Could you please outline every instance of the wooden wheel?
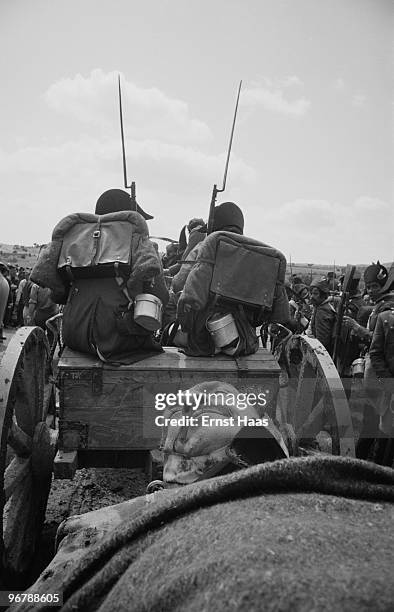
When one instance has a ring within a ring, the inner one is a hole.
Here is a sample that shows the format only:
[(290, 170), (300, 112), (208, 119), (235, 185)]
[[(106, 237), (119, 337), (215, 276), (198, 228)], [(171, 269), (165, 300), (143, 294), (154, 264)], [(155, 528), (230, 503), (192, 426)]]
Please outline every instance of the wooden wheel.
[(49, 429), (45, 421), (46, 417), (45, 399), (47, 395), (46, 374), (47, 359), (49, 347), (43, 330), (37, 327), (22, 327), (15, 333), (2, 357), (0, 365), (0, 518), (0, 550), (3, 569), (12, 574), (23, 575), (29, 568), (42, 527), (50, 487), (56, 440), (55, 432)]
[(318, 447), (331, 454), (355, 457), (354, 437), (350, 409), (340, 377), (330, 356), (318, 339), (298, 335), (294, 335), (287, 342), (284, 351), (285, 368), (283, 368), (282, 379), (278, 405), (280, 414), (278, 419), (292, 432), (290, 436), (295, 442), (294, 454), (296, 454), (298, 445), (308, 448)]

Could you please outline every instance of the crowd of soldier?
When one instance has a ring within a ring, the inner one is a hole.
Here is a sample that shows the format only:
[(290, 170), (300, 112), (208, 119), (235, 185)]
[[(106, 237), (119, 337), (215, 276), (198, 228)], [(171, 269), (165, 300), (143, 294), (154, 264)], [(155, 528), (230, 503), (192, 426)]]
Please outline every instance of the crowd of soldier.
[(4, 328), (13, 328), (25, 325), (37, 325), (47, 332), (46, 321), (57, 313), (59, 309), (58, 305), (53, 301), (50, 289), (38, 286), (30, 280), (31, 269), (9, 263), (0, 262), (0, 343), (7, 339), (4, 335)]
[[(360, 273), (355, 274), (349, 287), (344, 316), (338, 322), (338, 308), (343, 278), (336, 279), (334, 273), (309, 281), (293, 274), (276, 289), (272, 307), (264, 316), (265, 329), (271, 324), (281, 324), (293, 332), (317, 338), (332, 357), (336, 338), (339, 343), (335, 364), (342, 378), (351, 377), (353, 361), (365, 357), (364, 388), (364, 412), (357, 454), (361, 457), (368, 456), (370, 440), (382, 433), (391, 438), (393, 429), (394, 367), (394, 274), (379, 263), (366, 267), (362, 280)], [(206, 318), (213, 310), (203, 309), (191, 318), (187, 295), (190, 288), (187, 280), (196, 263), (206, 260), (201, 255), (207, 243), (207, 227), (203, 219), (194, 218), (182, 229), (178, 243), (170, 243), (160, 262), (160, 272), (149, 286), (143, 284), (140, 289), (157, 295), (163, 303), (164, 309), (161, 333), (141, 336), (134, 349), (157, 350), (157, 340), (164, 346), (173, 345), (203, 355), (207, 344), (191, 344), (192, 333), (206, 333)], [(29, 279), (28, 271), (0, 263), (0, 325), (38, 325), (45, 329), (45, 321), (58, 312), (57, 302), (64, 304), (64, 320), (84, 311), (98, 309), (97, 302), (104, 303), (111, 284), (104, 279), (89, 284), (85, 281), (64, 282), (64, 294), (61, 299)], [(215, 208), (213, 232), (229, 232), (241, 244), (247, 244), (247, 239), (243, 237), (244, 219), (241, 209), (232, 202), (224, 202)], [(256, 313), (245, 307), (242, 320), (238, 319), (237, 324), (243, 344), (235, 344), (227, 354), (247, 354), (255, 351), (257, 346), (256, 323), (262, 326), (262, 320), (256, 317)], [(94, 213), (101, 215), (131, 211), (130, 196), (121, 190), (111, 190), (100, 196)], [(132, 300), (127, 292), (127, 285), (112, 288), (111, 307), (115, 311), (118, 305), (123, 306), (122, 316), (127, 324), (127, 311)], [(102, 358), (102, 350), (90, 341), (74, 347), (75, 321), (68, 327), (74, 331), (66, 345), (77, 350), (94, 351)], [(114, 336), (119, 337), (119, 319), (111, 326), (108, 316), (97, 332), (111, 336), (111, 352), (114, 346)], [(138, 230), (145, 234), (146, 220), (152, 218), (139, 208), (137, 216), (145, 225)], [(130, 336), (139, 336), (133, 323), (128, 332)], [(118, 291), (119, 287), (128, 295), (129, 303), (123, 304), (125, 297)], [(72, 291), (79, 292), (72, 308), (71, 301)], [(103, 289), (93, 292), (92, 287), (102, 285)], [(124, 354), (127, 341), (120, 340)], [(91, 333), (92, 326), (90, 322), (85, 333)], [(364, 284), (363, 294), (359, 287)], [(79, 342), (82, 336), (78, 333)]]

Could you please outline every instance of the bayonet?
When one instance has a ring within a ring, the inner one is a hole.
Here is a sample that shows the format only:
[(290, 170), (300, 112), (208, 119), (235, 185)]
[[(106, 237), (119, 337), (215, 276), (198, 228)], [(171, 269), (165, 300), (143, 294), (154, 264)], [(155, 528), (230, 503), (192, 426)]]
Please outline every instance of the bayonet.
[(178, 242), (179, 241), (170, 238), (158, 236), (150, 236), (150, 239), (162, 240), (167, 242), (177, 244)]
[(130, 195), (131, 199), (132, 209), (133, 210), (137, 211), (136, 192), (136, 188), (134, 180), (129, 186), (128, 183), (127, 174), (126, 157), (125, 146), (124, 131), (123, 122), (122, 101), (121, 86), (120, 75), (118, 75), (118, 86), (119, 102), (120, 124), (122, 151), (123, 167), (124, 185), (125, 189), (130, 189)]
[(211, 198), (208, 221), (207, 226), (207, 234), (211, 233), (213, 229), (214, 217), (214, 211), (218, 192), (219, 193), (224, 192), (226, 185), (227, 175), (232, 145), (234, 132), (239, 101), (241, 88), (242, 84), (242, 79), (239, 84), (234, 114), (231, 132), (226, 161), (223, 179), (222, 187), (218, 188), (216, 184), (214, 184)]

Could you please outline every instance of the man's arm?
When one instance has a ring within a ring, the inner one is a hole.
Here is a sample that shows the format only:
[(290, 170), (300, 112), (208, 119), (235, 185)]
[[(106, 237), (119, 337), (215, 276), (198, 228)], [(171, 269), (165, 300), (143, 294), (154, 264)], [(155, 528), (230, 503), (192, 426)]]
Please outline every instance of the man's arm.
[(394, 393), (394, 379), (393, 375), (390, 371), (386, 358), (385, 349), (388, 345), (394, 348), (394, 315), (390, 312), (383, 312), (378, 316), (369, 352), (372, 366), (377, 376), (382, 382), (387, 391)]

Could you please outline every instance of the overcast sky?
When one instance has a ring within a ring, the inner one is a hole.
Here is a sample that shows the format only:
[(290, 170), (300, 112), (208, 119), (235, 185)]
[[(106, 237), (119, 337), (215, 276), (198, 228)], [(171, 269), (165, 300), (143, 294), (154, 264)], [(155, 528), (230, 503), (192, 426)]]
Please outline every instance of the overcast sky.
[(138, 202), (156, 218), (149, 223), (151, 234), (177, 238), (182, 225), (195, 216), (207, 217), (213, 183), (221, 184), (238, 82), (244, 80), (226, 191), (217, 201), (233, 200), (241, 206), (246, 217), (245, 233), (282, 250), (287, 258), (300, 262), (367, 263), (378, 258), (386, 262), (394, 258), (393, 143), (393, 2), (386, 0), (0, 0), (0, 74), (1, 78), (0, 147), (0, 242), (26, 244), (49, 242), (54, 224), (70, 212), (93, 211), (97, 197), (107, 188), (123, 187), (116, 76), (122, 74), (123, 105), (129, 180), (136, 180)]

